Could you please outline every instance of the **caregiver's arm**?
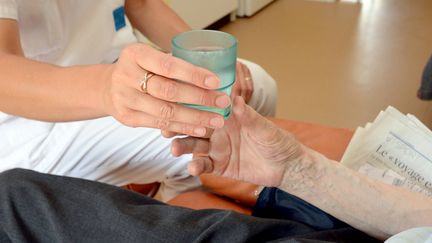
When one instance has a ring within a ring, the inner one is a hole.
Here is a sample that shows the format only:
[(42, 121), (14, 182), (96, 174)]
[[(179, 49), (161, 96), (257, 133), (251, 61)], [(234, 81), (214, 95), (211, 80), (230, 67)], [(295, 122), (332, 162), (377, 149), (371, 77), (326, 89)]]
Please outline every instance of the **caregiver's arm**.
[(339, 163), (330, 160), (317, 152), (305, 147), (306, 152), (295, 161), (289, 162), (283, 181), (279, 188), (295, 195), (311, 203), (330, 214), (354, 227), (380, 239), (385, 239), (406, 229), (423, 226), (432, 226), (432, 200), (418, 193), (411, 192), (405, 189), (392, 186), (370, 179), (345, 167)]
[(172, 37), (179, 33), (190, 30), (190, 27), (168, 6), (161, 0), (126, 0), (125, 7), (126, 14), (131, 22), (132, 25), (152, 41), (166, 51), (171, 51), (171, 41)]
[[(45, 121), (69, 121), (89, 119), (109, 115), (126, 125), (135, 127), (139, 126), (159, 128), (166, 130), (198, 136), (205, 135), (205, 127), (215, 128), (223, 126), (224, 121), (221, 115), (193, 109), (177, 104), (179, 102), (224, 108), (230, 104), (230, 99), (227, 95), (220, 92), (208, 90), (218, 86), (219, 80), (215, 74), (142, 44), (134, 44), (127, 47), (123, 50), (119, 59), (115, 64), (63, 67), (26, 59), (23, 54), (19, 39), (18, 23), (14, 20), (0, 19), (0, 111), (10, 114)], [(143, 93), (140, 89), (140, 82), (147, 70), (157, 74), (147, 81), (147, 93)], [(172, 79), (183, 80), (187, 83), (180, 83)]]
[(20, 42), (18, 26), (16, 20), (0, 19), (0, 111), (15, 115), (46, 121), (62, 121), (79, 120), (99, 117), (107, 115), (101, 107), (104, 107), (102, 95), (103, 87), (101, 80), (109, 80), (111, 69), (110, 65), (96, 65), (84, 67), (62, 68), (57, 66), (30, 60), (24, 57)]

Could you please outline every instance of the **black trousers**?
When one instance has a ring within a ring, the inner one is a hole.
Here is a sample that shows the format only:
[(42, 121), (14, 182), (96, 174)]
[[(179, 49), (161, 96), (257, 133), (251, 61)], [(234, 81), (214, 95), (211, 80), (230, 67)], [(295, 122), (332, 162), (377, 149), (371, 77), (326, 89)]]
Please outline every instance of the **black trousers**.
[(303, 242), (318, 242), (322, 241), (339, 242), (374, 242), (374, 239), (348, 226), (329, 230), (319, 230), (306, 224), (284, 219), (272, 219), (249, 216), (229, 211), (217, 210), (195, 210), (167, 205), (139, 194), (116, 187), (100, 183), (80, 179), (48, 175), (20, 169), (14, 169), (0, 174), (0, 242), (146, 242)]

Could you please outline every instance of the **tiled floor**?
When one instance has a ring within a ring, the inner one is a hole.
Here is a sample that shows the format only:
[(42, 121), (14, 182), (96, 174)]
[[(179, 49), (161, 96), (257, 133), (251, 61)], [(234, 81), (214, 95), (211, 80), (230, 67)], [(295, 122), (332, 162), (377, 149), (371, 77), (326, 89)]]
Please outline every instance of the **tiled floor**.
[(405, 113), (413, 113), (432, 128), (432, 102), (419, 101), (415, 96), (420, 80), (422, 70), (428, 58), (432, 53), (432, 0), (363, 0), (358, 2), (342, 1), (278, 0), (251, 18), (240, 18), (221, 29), (235, 35), (239, 41), (239, 56), (257, 62), (269, 71), (278, 82), (279, 90), (279, 97), (277, 117), (318, 123), (340, 127), (356, 127), (372, 120), (380, 110), (392, 105)]

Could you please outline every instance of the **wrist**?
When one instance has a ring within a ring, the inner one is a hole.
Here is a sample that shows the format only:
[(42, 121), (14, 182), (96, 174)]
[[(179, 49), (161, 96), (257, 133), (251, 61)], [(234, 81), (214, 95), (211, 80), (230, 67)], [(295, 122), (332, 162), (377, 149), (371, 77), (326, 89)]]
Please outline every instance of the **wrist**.
[(112, 76), (114, 71), (115, 65), (116, 64), (106, 64), (108, 65), (104, 65), (103, 70), (101, 74), (102, 87), (99, 93), (100, 94), (99, 101), (100, 101), (98, 106), (102, 112), (105, 116), (110, 115), (112, 115), (113, 105), (112, 99), (111, 96)]

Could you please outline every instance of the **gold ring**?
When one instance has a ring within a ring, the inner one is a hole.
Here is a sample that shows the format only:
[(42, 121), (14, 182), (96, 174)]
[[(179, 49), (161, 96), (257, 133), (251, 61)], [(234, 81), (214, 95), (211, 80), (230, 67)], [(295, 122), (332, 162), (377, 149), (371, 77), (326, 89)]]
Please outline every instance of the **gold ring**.
[(147, 83), (151, 77), (152, 77), (156, 74), (150, 72), (146, 72), (144, 75), (144, 76), (140, 81), (140, 88), (143, 93), (147, 93)]
[(251, 79), (251, 77), (246, 77), (244, 78), (246, 81), (250, 81)]

